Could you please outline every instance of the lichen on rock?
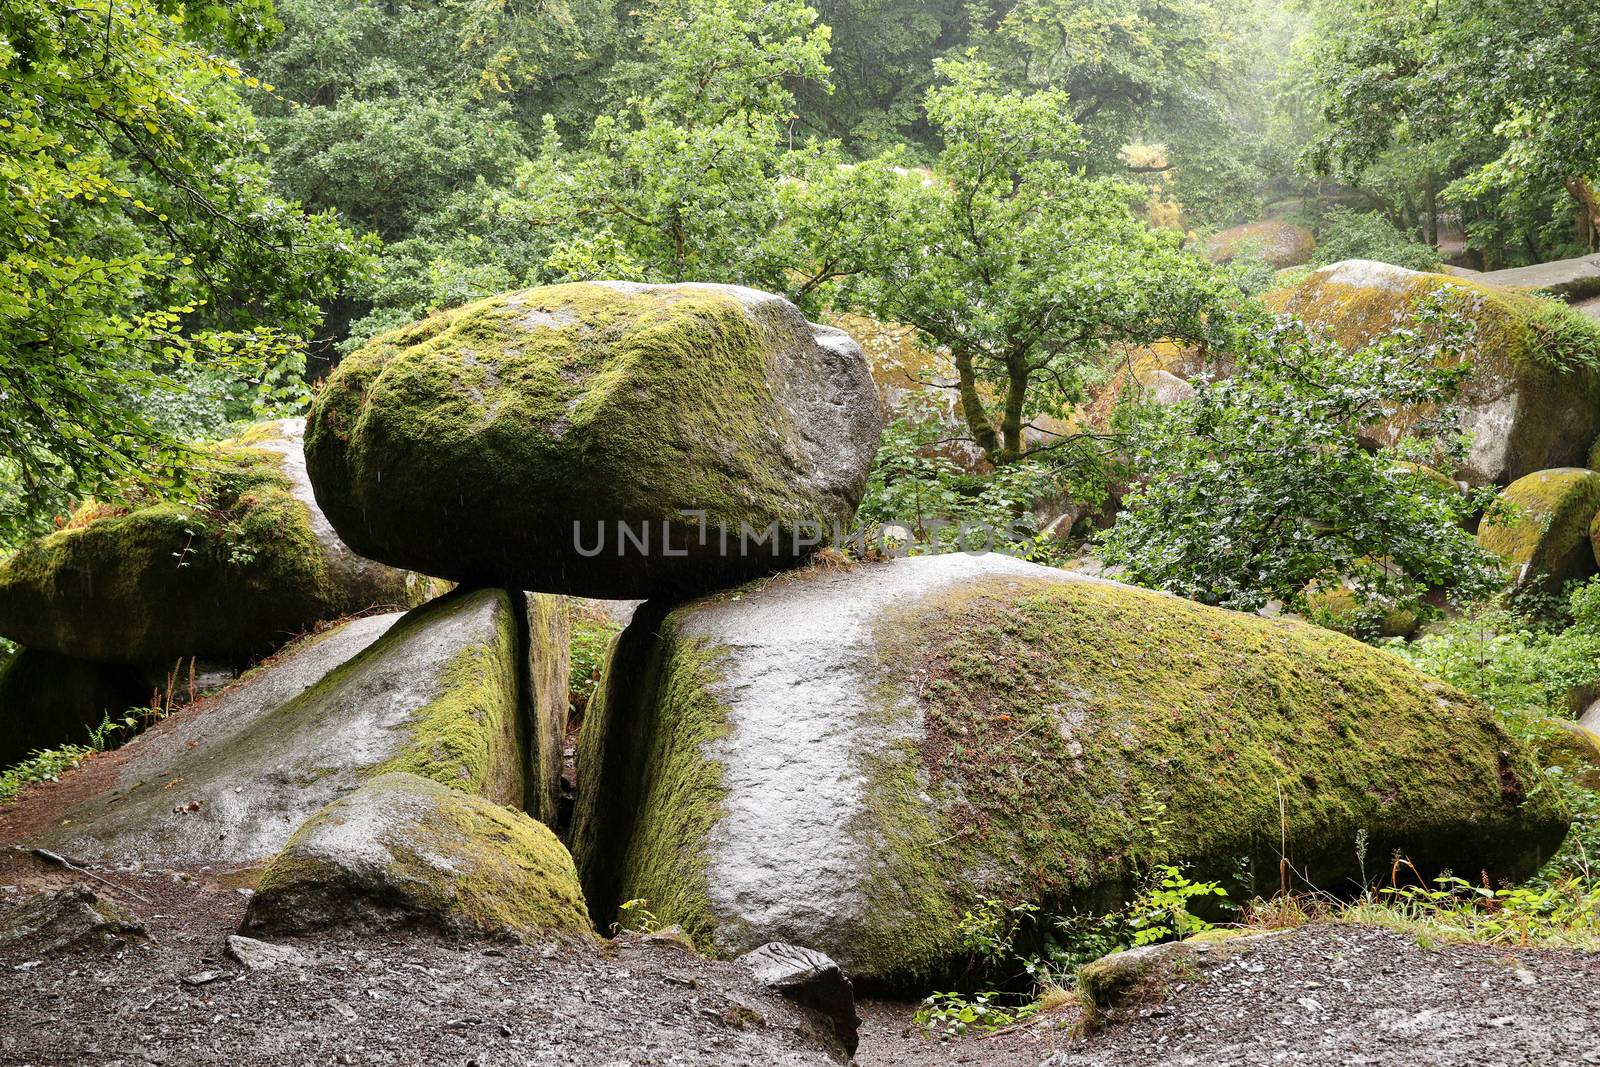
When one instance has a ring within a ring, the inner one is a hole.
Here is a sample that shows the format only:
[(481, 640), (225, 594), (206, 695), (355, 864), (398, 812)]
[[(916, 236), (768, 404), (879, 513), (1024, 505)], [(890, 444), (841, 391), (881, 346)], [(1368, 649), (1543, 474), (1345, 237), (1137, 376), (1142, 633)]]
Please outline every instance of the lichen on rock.
[[(1271, 292), (1265, 299), (1272, 309), (1291, 313), (1351, 350), (1414, 322), (1415, 311), (1427, 301), (1440, 301), (1448, 314), (1467, 320), (1473, 329), (1466, 358), (1474, 368), (1462, 394), (1462, 430), (1474, 435), (1470, 453), (1458, 476), (1473, 484), (1504, 484), (1536, 470), (1584, 463), (1600, 424), (1600, 327), (1568, 306), (1534, 295), (1447, 275), (1419, 272), (1375, 261), (1348, 260), (1317, 270), (1296, 286)], [(1371, 436), (1374, 444), (1388, 444), (1408, 432), (1428, 412), (1404, 408), (1392, 414)]]

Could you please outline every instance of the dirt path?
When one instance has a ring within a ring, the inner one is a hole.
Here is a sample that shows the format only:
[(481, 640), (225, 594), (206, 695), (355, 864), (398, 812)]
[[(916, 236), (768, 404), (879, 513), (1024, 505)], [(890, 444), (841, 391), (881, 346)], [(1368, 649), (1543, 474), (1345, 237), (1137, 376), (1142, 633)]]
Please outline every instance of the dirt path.
[[(836, 1063), (807, 1014), (756, 987), (739, 967), (698, 958), (672, 943), (634, 938), (602, 947), (568, 944), (504, 946), (410, 934), (295, 942), (305, 959), (273, 970), (248, 972), (222, 952), (247, 900), (237, 888), (250, 872), (97, 871), (110, 886), (9, 851), (0, 854), (0, 912), (36, 890), (85, 882), (147, 923), (151, 937), (116, 948), (38, 957), (23, 947), (0, 948), (0, 1064), (130, 1067), (137, 1064), (250, 1067), (348, 1064), (615, 1067), (655, 1064), (809, 1067)], [(863, 1001), (859, 1067), (1113, 1067), (1156, 1064), (1441, 1065), (1600, 1064), (1600, 954), (1455, 945), (1423, 950), (1409, 937), (1370, 927), (1319, 925), (1281, 934), (1168, 982), (1166, 998), (1143, 1003), (1124, 1020), (1083, 1039), (1076, 1006), (998, 1034), (939, 1041), (912, 1026), (910, 1003)]]

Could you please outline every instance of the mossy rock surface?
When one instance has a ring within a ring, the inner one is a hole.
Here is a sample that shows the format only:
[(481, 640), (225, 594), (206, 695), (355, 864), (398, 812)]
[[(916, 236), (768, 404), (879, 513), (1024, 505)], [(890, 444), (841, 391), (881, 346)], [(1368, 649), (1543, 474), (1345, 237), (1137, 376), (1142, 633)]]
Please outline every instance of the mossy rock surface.
[(554, 932), (585, 936), (592, 933), (571, 855), (549, 829), (526, 814), (415, 775), (392, 772), (379, 777), (315, 814), (301, 826), (263, 872), (241, 928), (247, 933), (268, 936), (316, 931), (423, 926), (458, 934), (525, 940), (546, 937)]
[(367, 609), (403, 607), (422, 600), (422, 582), (402, 572), (362, 560), (339, 542), (315, 505), (300, 459), (300, 423), (296, 419), (257, 426), (236, 441), (197, 447), (194, 460), (199, 494), (193, 502), (152, 500), (131, 508), (89, 503), (79, 508), (64, 528), (22, 548), (0, 563), (0, 634), (26, 646), (99, 662), (169, 666), (181, 657), (239, 664), (271, 651), (320, 621)]
[[(1589, 447), (1600, 431), (1600, 372), (1600, 326), (1560, 302), (1443, 274), (1418, 272), (1374, 261), (1349, 260), (1316, 271), (1296, 286), (1267, 294), (1266, 301), (1274, 310), (1290, 312), (1351, 350), (1413, 322), (1416, 309), (1429, 299), (1442, 299), (1447, 313), (1471, 322), (1472, 336), (1466, 356), (1474, 370), (1463, 392), (1461, 429), (1474, 435), (1469, 457), (1454, 475), (1473, 484), (1505, 484), (1537, 470), (1585, 463)], [(1397, 411), (1370, 436), (1374, 444), (1389, 444), (1431, 413), (1409, 408)]]
[[(498, 590), (457, 591), (405, 614), (362, 618), (319, 636), (140, 737), (118, 755), (117, 776), (107, 790), (69, 809), (45, 841), (69, 854), (94, 858), (246, 863), (264, 860), (282, 848), (291, 830), (317, 810), (387, 771), (405, 771), (502, 804), (540, 809), (531, 783), (549, 762), (540, 745), (559, 728), (535, 723), (539, 705), (528, 703), (534, 673), (524, 642), (527, 610), (522, 595)], [(558, 662), (536, 673), (565, 672), (565, 645), (544, 648)]]
[[(528, 290), (496, 296), (376, 338), (342, 363), (319, 395), (310, 417), (306, 454), (319, 501), (346, 542), (368, 556), (456, 580), (589, 596), (622, 598), (706, 590), (791, 564), (806, 554), (811, 533), (848, 525), (865, 486), (883, 422), (870, 374), (857, 346), (844, 332), (807, 323), (796, 307), (776, 296), (731, 286), (595, 282)], [(738, 546), (742, 523), (763, 532), (773, 523), (786, 532), (776, 555), (771, 544)]]
[(90, 743), (89, 731), (99, 726), (107, 714), (119, 716), (129, 708), (146, 705), (151, 691), (139, 671), (125, 666), (97, 664), (39, 650), (22, 649), (0, 661), (0, 769), (15, 764), (35, 750), (70, 744), (84, 745)]
[(1596, 572), (1596, 551), (1591, 540), (1591, 527), (1600, 511), (1600, 473), (1581, 468), (1561, 468), (1531, 473), (1510, 484), (1500, 498), (1515, 507), (1515, 519), (1496, 521), (1493, 508), (1480, 524), (1478, 543), (1501, 558), (1517, 587), (1558, 594), (1565, 582), (1586, 577)]
[[(1373, 856), (1400, 850), (1423, 870), (1488, 871), (1493, 879), (1527, 875), (1563, 840), (1569, 818), (1526, 747), (1506, 733), (1494, 712), (1382, 651), (1301, 621), (1262, 619), (1000, 557), (953, 555), (803, 572), (638, 620), (621, 636), (579, 744), (583, 793), (574, 826), (574, 851), (599, 925), (621, 900), (644, 896), (662, 921), (681, 924), (699, 943), (732, 954), (775, 939), (823, 950), (867, 983), (905, 986), (948, 977), (963, 957), (958, 920), (981, 900), (1032, 901), (1052, 910), (1112, 908), (1131, 891), (1137, 862), (1190, 861), (1196, 878), (1224, 878), (1238, 893), (1241, 860), (1260, 885), (1277, 885), (1281, 839), (1303, 884), (1338, 892), (1357, 875), (1356, 832), (1366, 830)], [(1162, 802), (1172, 820), (1162, 842), (1151, 841), (1142, 819)]]
[(1316, 248), (1315, 236), (1306, 227), (1279, 220), (1269, 220), (1232, 227), (1221, 231), (1205, 241), (1205, 253), (1213, 262), (1226, 263), (1249, 250), (1255, 251), (1272, 267), (1280, 269), (1295, 267), (1309, 262)]

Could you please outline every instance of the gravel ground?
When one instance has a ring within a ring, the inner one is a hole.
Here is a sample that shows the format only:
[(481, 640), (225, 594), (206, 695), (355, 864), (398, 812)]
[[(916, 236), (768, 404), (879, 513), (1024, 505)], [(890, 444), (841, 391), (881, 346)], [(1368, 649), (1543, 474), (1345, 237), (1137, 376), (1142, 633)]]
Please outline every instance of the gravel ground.
[[(24, 948), (0, 948), (0, 1065), (103, 1067), (166, 1064), (176, 1067), (321, 1067), (332, 1064), (476, 1067), (771, 1064), (775, 1067), (823, 1067), (840, 1064), (811, 1018), (791, 1003), (762, 991), (740, 967), (703, 960), (670, 941), (630, 937), (604, 947), (574, 942), (524, 946), (445, 940), (419, 933), (373, 938), (284, 942), (304, 952), (304, 963), (248, 973), (224, 955), (224, 944), (242, 916), (245, 898), (212, 872), (181, 882), (168, 873), (107, 874), (122, 890), (87, 881), (104, 900), (118, 902), (146, 922), (150, 936), (109, 951), (77, 950), (38, 958)], [(0, 865), (1, 912), (34, 890), (84, 881), (11, 853)]]
[(1423, 950), (1411, 937), (1374, 927), (1316, 924), (1261, 941), (1237, 958), (1204, 967), (1191, 981), (1174, 980), (1165, 1000), (1134, 1009), (1130, 1021), (1108, 1027), (1077, 1047), (1048, 1059), (1049, 1067), (1266, 1064), (1500, 1067), (1514, 1065), (1600, 1064), (1600, 954), (1459, 944)]
[[(741, 968), (698, 958), (667, 940), (629, 937), (607, 945), (567, 942), (522, 946), (446, 940), (420, 933), (293, 941), (305, 959), (273, 970), (249, 972), (223, 954), (247, 900), (237, 889), (251, 871), (96, 871), (109, 885), (10, 851), (0, 852), (0, 913), (37, 890), (84, 884), (143, 919), (150, 935), (118, 947), (35, 955), (31, 945), (0, 947), (0, 1065), (119, 1067), (148, 1064), (248, 1067), (348, 1064), (617, 1067), (653, 1064), (819, 1067), (840, 1062), (808, 1014), (756, 987)], [(1164, 996), (1131, 1006), (1122, 1019), (1084, 1038), (1075, 1005), (997, 1034), (946, 1040), (930, 1039), (911, 1023), (913, 1004), (868, 1000), (863, 1003), (859, 1067), (1119, 1067), (1123, 1065), (1518, 1065), (1600, 1064), (1600, 954), (1455, 944), (1426, 950), (1404, 935), (1367, 926), (1317, 925), (1283, 933), (1166, 979)]]

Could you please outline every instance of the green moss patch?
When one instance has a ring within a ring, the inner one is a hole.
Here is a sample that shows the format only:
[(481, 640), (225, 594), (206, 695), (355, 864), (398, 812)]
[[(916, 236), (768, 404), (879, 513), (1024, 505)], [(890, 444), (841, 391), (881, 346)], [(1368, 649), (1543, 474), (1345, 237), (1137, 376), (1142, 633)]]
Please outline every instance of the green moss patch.
[[(1220, 878), (1239, 888), (1241, 868), (1265, 890), (1277, 887), (1280, 841), (1294, 866), (1296, 884), (1338, 891), (1358, 872), (1354, 838), (1364, 829), (1377, 865), (1396, 848), (1422, 867), (1480, 865), (1493, 878), (1528, 873), (1565, 835), (1566, 815), (1527, 751), (1509, 736), (1489, 710), (1380, 651), (1305, 623), (1262, 620), (1107, 583), (1032, 581), (994, 596), (972, 587), (908, 606), (880, 622), (883, 713), (918, 717), (924, 728), (914, 761), (907, 752), (880, 765), (872, 788), (887, 855), (871, 896), (898, 904), (876, 910), (871, 956), (879, 973), (929, 972), (958, 953), (953, 932), (960, 914), (985, 897), (1041, 902), (1051, 909), (1102, 908), (1121, 902), (1142, 862), (1191, 861), (1197, 878)], [(1143, 820), (1151, 797), (1167, 805), (1172, 825), (1156, 837)]]
[(615, 918), (616, 903), (642, 897), (662, 923), (679, 924), (699, 946), (710, 946), (713, 922), (706, 890), (707, 837), (721, 817), (726, 794), (721, 765), (706, 755), (710, 744), (728, 733), (727, 710), (711, 692), (721, 677), (718, 664), (727, 651), (681, 636), (670, 617), (662, 626), (636, 625), (623, 632), (583, 724), (579, 747), (581, 791), (573, 829), (573, 848), (599, 928), (605, 929)]
[(1594, 573), (1597, 559), (1590, 540), (1590, 526), (1600, 512), (1600, 473), (1580, 468), (1561, 468), (1536, 472), (1515, 481), (1504, 490), (1500, 498), (1510, 509), (1491, 509), (1480, 525), (1478, 542), (1504, 560), (1512, 577), (1527, 586), (1558, 592), (1564, 582)]
[[(527, 740), (519, 704), (521, 679), (518, 660), (522, 653), (517, 625), (508, 599), (497, 612), (492, 642), (469, 645), (456, 654), (439, 681), (439, 695), (414, 714), (409, 727), (410, 739), (402, 751), (369, 772), (375, 775), (396, 772), (412, 773), (447, 786), (521, 805), (524, 791), (522, 751)], [(435, 612), (430, 604), (401, 620), (385, 641), (399, 641), (447, 612), (453, 603), (446, 601)]]
[(81, 507), (63, 529), (26, 546), (0, 564), (0, 632), (26, 645), (94, 661), (161, 665), (188, 656), (239, 663), (269, 651), (318, 620), (339, 615), (324, 555), (311, 527), (307, 510), (293, 495), (276, 453), (233, 445), (217, 445), (197, 451), (194, 501), (149, 500), (130, 509), (91, 502)]

